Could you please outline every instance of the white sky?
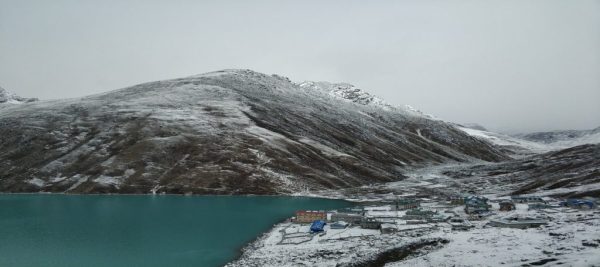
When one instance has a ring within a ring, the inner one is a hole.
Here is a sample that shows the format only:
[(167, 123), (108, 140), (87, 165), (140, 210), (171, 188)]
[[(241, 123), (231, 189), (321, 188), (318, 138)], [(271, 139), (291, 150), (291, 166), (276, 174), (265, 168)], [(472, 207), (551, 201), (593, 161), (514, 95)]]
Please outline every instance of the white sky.
[(514, 132), (560, 129), (588, 129), (600, 126), (600, 0), (557, 0), (387, 1), (283, 1), (106, 1), (58, 0), (52, 1), (0, 0), (0, 86), (20, 95), (45, 99), (83, 96), (149, 81), (180, 77), (227, 68), (247, 68), (262, 72), (282, 74), (295, 81), (312, 80), (340, 81), (352, 83), (394, 104), (409, 104), (427, 113), (455, 122), (476, 122), (493, 129)]

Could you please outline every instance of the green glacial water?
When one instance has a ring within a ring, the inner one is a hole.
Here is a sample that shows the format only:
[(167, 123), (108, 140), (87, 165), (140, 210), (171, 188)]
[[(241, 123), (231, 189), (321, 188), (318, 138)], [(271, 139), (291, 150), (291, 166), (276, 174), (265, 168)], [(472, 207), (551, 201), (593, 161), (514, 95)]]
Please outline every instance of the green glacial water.
[(240, 248), (270, 228), (273, 224), (293, 215), (298, 209), (335, 209), (349, 206), (348, 202), (325, 199), (290, 197), (228, 196), (181, 196), (121, 195), (58, 195), (26, 194), (22, 195), (0, 194), (0, 266), (39, 266), (65, 267), (74, 266), (109, 266), (113, 267), (124, 266), (175, 266), (180, 267), (191, 266), (200, 267), (221, 266), (237, 256)]

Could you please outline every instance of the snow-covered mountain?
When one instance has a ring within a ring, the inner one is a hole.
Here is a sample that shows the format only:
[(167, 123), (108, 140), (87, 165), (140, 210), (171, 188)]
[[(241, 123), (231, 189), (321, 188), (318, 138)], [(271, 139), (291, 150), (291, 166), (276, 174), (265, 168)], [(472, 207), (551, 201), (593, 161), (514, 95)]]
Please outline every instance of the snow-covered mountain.
[(321, 86), (298, 85), (279, 75), (267, 75), (247, 70), (226, 70), (184, 78), (146, 83), (102, 94), (76, 99), (36, 102), (25, 105), (11, 105), (0, 109), (0, 180), (0, 191), (21, 192), (47, 191), (58, 192), (180, 193), (223, 194), (291, 194), (309, 190), (350, 187), (373, 183), (400, 180), (407, 169), (450, 162), (499, 161), (509, 159), (505, 154), (488, 143), (472, 137), (450, 124), (429, 118), (413, 111), (393, 107), (350, 86), (336, 86), (332, 91)]
[(600, 127), (592, 130), (570, 130), (546, 132), (541, 132), (526, 134), (510, 135), (492, 132), (487, 130), (478, 124), (470, 125), (463, 125), (457, 124), (456, 126), (463, 131), (472, 136), (491, 143), (509, 155), (515, 158), (520, 158), (531, 155), (566, 149), (577, 146), (588, 144), (596, 144), (600, 143)]
[(29, 102), (33, 102), (39, 100), (36, 98), (25, 98), (18, 96), (13, 93), (12, 93), (1, 87), (0, 88), (0, 104), (20, 104)]
[(498, 133), (467, 127), (460, 125), (456, 125), (459, 129), (472, 136), (488, 142), (498, 147), (498, 148), (514, 158), (521, 158), (527, 156), (548, 152), (554, 150), (564, 149), (565, 147), (554, 146), (538, 142), (526, 140), (518, 137), (515, 137), (504, 134)]
[(586, 144), (595, 144), (600, 143), (600, 127), (590, 130), (564, 130), (560, 131), (540, 132), (518, 135), (518, 137), (527, 140), (546, 144), (558, 147), (563, 147), (563, 148), (576, 146)]

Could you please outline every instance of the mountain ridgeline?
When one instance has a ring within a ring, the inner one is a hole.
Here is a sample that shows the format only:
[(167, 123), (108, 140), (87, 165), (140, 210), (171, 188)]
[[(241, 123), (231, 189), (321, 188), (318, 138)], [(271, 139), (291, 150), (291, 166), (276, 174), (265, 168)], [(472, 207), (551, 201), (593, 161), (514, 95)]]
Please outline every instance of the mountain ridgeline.
[(178, 79), (146, 83), (102, 94), (76, 99), (31, 102), (17, 105), (2, 104), (0, 115), (0, 192), (134, 193), (254, 194), (291, 194), (323, 189), (333, 189), (400, 180), (404, 170), (443, 163), (481, 161), (495, 162), (509, 159), (505, 154), (485, 141), (472, 137), (450, 124), (431, 118), (411, 109), (391, 106), (352, 86), (325, 86), (321, 83), (296, 84), (279, 75), (267, 75), (247, 70), (226, 70)]

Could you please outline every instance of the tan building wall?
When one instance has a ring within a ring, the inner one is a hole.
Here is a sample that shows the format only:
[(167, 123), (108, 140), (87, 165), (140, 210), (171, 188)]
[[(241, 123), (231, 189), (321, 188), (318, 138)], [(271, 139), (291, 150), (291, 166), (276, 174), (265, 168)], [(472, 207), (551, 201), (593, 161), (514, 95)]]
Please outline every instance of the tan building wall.
[(296, 218), (295, 222), (302, 223), (311, 223), (316, 220), (326, 220), (327, 216), (326, 212), (318, 211), (299, 211), (297, 212), (296, 213)]

